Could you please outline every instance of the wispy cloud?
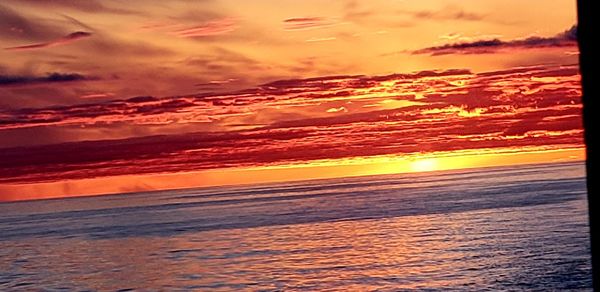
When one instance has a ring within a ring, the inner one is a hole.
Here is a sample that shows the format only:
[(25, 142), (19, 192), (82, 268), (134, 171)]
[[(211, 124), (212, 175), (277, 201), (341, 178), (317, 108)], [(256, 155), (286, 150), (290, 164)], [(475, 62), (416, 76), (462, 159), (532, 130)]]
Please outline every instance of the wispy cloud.
[(108, 92), (104, 93), (93, 93), (81, 95), (80, 98), (85, 99), (103, 98), (105, 98), (114, 97), (114, 93)]
[(310, 38), (305, 41), (307, 42), (317, 42), (332, 41), (338, 39), (335, 37), (313, 37), (315, 38)]
[(40, 49), (68, 44), (82, 39), (87, 38), (92, 36), (90, 32), (77, 31), (55, 40), (48, 42), (20, 46), (4, 48), (5, 50), (16, 51), (22, 51)]
[(414, 54), (428, 54), (434, 56), (452, 54), (486, 54), (504, 50), (532, 49), (547, 48), (568, 47), (572, 48), (577, 46), (577, 26), (575, 25), (569, 29), (552, 37), (546, 37), (534, 36), (522, 39), (504, 41), (496, 38), (484, 40), (478, 40), (467, 42), (452, 43), (415, 50), (410, 53)]
[(37, 41), (43, 39), (51, 38), (63, 35), (64, 31), (60, 28), (46, 23), (42, 23), (37, 18), (27, 15), (25, 15), (20, 11), (4, 6), (0, 4), (0, 37), (6, 37), (10, 39), (15, 39), (27, 41)]
[(220, 20), (209, 21), (201, 24), (183, 28), (172, 31), (171, 33), (179, 37), (197, 37), (212, 36), (224, 34), (234, 31), (237, 27), (237, 24), (235, 20), (230, 18), (218, 19)]
[(75, 18), (68, 15), (62, 14), (61, 14), (65, 19), (74, 24), (89, 31), (93, 31), (96, 30), (92, 27)]
[(327, 27), (331, 26), (336, 24), (337, 22), (332, 19), (321, 17), (298, 17), (296, 18), (291, 18), (283, 20), (284, 29), (289, 31), (300, 30), (315, 29)]
[(438, 10), (431, 10), (409, 11), (400, 11), (401, 14), (406, 14), (410, 15), (415, 18), (421, 19), (434, 20), (453, 20), (474, 21), (484, 20), (485, 16), (484, 14), (466, 11), (460, 8), (454, 7), (448, 7)]
[(173, 21), (150, 23), (146, 24), (141, 27), (142, 30), (158, 31), (179, 37), (186, 38), (216, 36), (226, 34), (235, 31), (238, 27), (237, 20), (233, 18), (225, 17), (216, 19), (209, 20), (199, 23), (189, 24), (191, 23), (171, 22)]

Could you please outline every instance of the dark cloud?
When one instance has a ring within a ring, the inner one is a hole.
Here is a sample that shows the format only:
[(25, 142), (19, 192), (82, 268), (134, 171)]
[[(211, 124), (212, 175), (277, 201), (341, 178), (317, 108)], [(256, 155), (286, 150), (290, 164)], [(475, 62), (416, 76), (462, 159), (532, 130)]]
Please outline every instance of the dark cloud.
[(565, 30), (564, 32), (557, 35), (557, 38), (559, 38), (572, 41), (577, 41), (577, 25), (573, 25), (570, 29)]
[(6, 75), (0, 75), (0, 86), (17, 86), (34, 84), (45, 83), (67, 82), (72, 81), (76, 81), (89, 80), (94, 78), (87, 77), (81, 74), (75, 73), (61, 73), (53, 72), (55, 73), (50, 73), (45, 76), (28, 76)]
[(93, 36), (89, 32), (77, 31), (55, 40), (48, 42), (20, 46), (4, 48), (5, 50), (16, 51), (23, 51), (39, 49), (57, 46), (64, 45), (86, 38)]
[(428, 54), (434, 56), (452, 54), (481, 54), (492, 53), (503, 50), (512, 49), (526, 49), (545, 48), (568, 47), (577, 47), (577, 26), (575, 25), (567, 30), (552, 37), (543, 37), (535, 36), (516, 40), (504, 41), (499, 39), (481, 40), (466, 42), (447, 44), (439, 46), (430, 47), (412, 51), (412, 54)]

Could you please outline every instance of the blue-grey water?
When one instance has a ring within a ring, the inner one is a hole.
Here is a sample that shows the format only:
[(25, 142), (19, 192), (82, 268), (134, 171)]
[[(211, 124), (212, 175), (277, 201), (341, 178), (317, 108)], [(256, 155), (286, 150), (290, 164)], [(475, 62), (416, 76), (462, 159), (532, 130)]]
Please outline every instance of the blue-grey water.
[(430, 173), (385, 175), (235, 187), (208, 188), (108, 196), (6, 203), (0, 204), (0, 291), (323, 291), (390, 291), (414, 290), (520, 291), (591, 290), (591, 268), (584, 163), (563, 163)]

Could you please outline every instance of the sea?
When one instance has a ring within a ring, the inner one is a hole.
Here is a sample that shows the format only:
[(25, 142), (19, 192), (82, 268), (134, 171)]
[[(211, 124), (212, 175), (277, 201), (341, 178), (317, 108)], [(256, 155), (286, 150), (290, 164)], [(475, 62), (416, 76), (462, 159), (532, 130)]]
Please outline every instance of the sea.
[(584, 162), (574, 162), (417, 173), (354, 177), (284, 183), (189, 189), (76, 198), (0, 203), (0, 291), (558, 291), (592, 291), (592, 283), (587, 202)]

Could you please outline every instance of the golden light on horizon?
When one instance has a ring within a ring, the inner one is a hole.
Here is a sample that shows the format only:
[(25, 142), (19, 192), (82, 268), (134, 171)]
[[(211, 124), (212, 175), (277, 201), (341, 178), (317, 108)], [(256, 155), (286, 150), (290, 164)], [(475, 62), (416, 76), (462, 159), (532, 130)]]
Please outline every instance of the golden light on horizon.
[[(9, 1), (0, 5), (2, 27), (11, 28), (0, 35), (4, 49), (0, 49), (0, 149), (0, 201), (7, 200), (134, 192), (166, 189), (292, 181), (353, 176), (438, 171), (491, 166), (584, 160), (581, 91), (576, 39), (577, 19), (571, 3), (560, 1), (533, 1), (518, 11), (503, 8), (502, 1), (470, 1), (469, 5), (456, 3), (449, 6), (432, 1), (343, 1), (326, 7), (311, 1), (293, 1), (279, 6), (277, 1), (206, 1), (191, 6), (185, 1), (165, 1), (123, 9), (116, 0), (93, 6), (84, 1)], [(35, 27), (20, 19), (31, 19)]]
[(412, 172), (424, 172), (437, 170), (438, 162), (436, 159), (432, 158), (427, 158), (423, 159), (419, 159), (411, 163), (410, 166)]
[(394, 174), (431, 171), (440, 171), (497, 166), (557, 162), (585, 161), (585, 148), (555, 149), (547, 149), (529, 148), (518, 150), (508, 148), (506, 149), (483, 149), (464, 151), (439, 152), (428, 155), (415, 155), (411, 157), (395, 156), (384, 156), (365, 158), (344, 159), (298, 164), (264, 167), (221, 169), (208, 171), (150, 174), (127, 175), (31, 184), (0, 185), (0, 201), (24, 200), (45, 198), (150, 191), (165, 189), (176, 189), (194, 187), (204, 187), (224, 185), (236, 185), (319, 179), (372, 175)]

